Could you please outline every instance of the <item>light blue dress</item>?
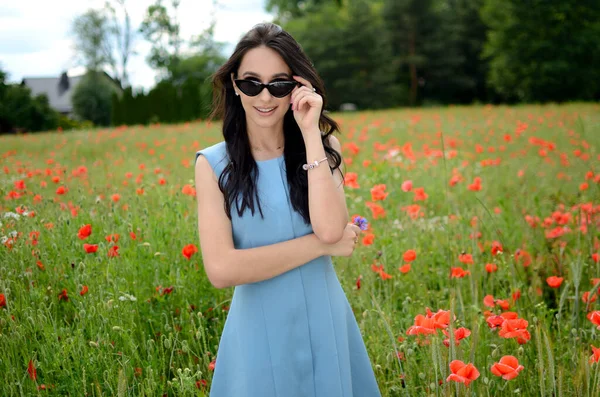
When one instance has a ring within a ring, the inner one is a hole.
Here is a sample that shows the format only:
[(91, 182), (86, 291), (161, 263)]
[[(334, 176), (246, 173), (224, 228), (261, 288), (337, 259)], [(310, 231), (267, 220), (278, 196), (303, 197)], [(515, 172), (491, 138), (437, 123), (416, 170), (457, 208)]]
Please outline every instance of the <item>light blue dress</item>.
[[(357, 322), (335, 272), (330, 256), (322, 256), (269, 280), (236, 286), (219, 344), (209, 397), (376, 397), (381, 396)], [(256, 208), (254, 217), (248, 209), (240, 218), (236, 210), (232, 210), (232, 232), (235, 249), (244, 249), (279, 243), (312, 233), (312, 229), (291, 206), (283, 156), (259, 162), (258, 191), (264, 215), (264, 220)], [(228, 160), (225, 141), (196, 152), (196, 159), (201, 154), (206, 157), (218, 179)], [(200, 195), (203, 187), (197, 186), (197, 191)]]

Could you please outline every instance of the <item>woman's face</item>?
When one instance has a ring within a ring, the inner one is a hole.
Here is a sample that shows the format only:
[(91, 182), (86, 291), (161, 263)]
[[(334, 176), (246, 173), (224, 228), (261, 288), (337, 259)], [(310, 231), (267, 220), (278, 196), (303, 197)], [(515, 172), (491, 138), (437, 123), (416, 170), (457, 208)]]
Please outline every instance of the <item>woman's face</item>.
[[(235, 90), (238, 94), (246, 114), (247, 123), (251, 123), (261, 127), (271, 127), (281, 123), (286, 113), (290, 108), (291, 93), (281, 98), (274, 97), (265, 87), (257, 96), (249, 96), (243, 93), (234, 82), (234, 78), (248, 80), (252, 80), (266, 84), (275, 81), (294, 81), (291, 70), (279, 54), (270, 48), (264, 46), (260, 46), (247, 51), (243, 58), (238, 69), (238, 74), (234, 77), (232, 72), (231, 77)], [(271, 110), (267, 112), (261, 112), (261, 110)]]

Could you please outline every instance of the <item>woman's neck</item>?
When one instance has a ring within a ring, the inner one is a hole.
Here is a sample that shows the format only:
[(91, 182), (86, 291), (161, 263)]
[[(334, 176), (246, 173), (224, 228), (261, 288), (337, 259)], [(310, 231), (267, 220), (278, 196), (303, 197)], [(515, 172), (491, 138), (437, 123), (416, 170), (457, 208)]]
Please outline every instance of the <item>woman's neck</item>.
[(257, 153), (266, 154), (280, 153), (284, 146), (284, 136), (282, 128), (272, 128), (268, 129), (264, 128), (248, 128), (248, 137), (252, 151)]

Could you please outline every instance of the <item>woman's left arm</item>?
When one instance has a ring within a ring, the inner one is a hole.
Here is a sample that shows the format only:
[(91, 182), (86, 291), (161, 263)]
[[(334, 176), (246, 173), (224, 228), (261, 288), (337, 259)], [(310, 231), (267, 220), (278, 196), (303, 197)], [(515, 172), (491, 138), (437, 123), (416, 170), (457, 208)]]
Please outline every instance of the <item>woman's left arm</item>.
[[(308, 182), (309, 212), (314, 234), (324, 243), (333, 244), (339, 241), (343, 236), (344, 230), (348, 222), (349, 216), (345, 197), (343, 180), (340, 168), (331, 172), (328, 159), (315, 168), (307, 170)], [(307, 157), (307, 162), (312, 162), (325, 158), (326, 154), (323, 144), (320, 131), (315, 131), (304, 134)], [(339, 140), (331, 134), (328, 138), (330, 146), (342, 156), (341, 146)]]

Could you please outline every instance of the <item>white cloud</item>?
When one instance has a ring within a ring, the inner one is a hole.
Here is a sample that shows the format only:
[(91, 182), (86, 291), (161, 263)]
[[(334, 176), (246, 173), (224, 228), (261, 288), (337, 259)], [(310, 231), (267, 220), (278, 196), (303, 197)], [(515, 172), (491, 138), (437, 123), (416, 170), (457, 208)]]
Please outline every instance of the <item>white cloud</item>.
[[(77, 67), (72, 49), (73, 42), (70, 30), (73, 19), (90, 8), (101, 8), (105, 0), (64, 0), (56, 1), (22, 0), (17, 1), (0, 0), (0, 67), (9, 74), (8, 81), (19, 82), (23, 77), (58, 76), (63, 70), (68, 70), (70, 75), (81, 73), (83, 68)], [(228, 43), (226, 56), (230, 54), (235, 44), (256, 23), (273, 20), (272, 16), (264, 11), (264, 0), (220, 0), (215, 10), (212, 0), (182, 0), (178, 12), (182, 38), (187, 39), (202, 32), (208, 26), (213, 15), (216, 19), (215, 40)], [(156, 72), (147, 65), (145, 59), (151, 46), (138, 33), (134, 45), (138, 54), (131, 57), (127, 67), (133, 87), (148, 89), (155, 84)], [(127, 0), (126, 5), (131, 18), (132, 27), (137, 30), (144, 17), (147, 7), (156, 0)], [(162, 4), (169, 5), (170, 1), (164, 0)]]

